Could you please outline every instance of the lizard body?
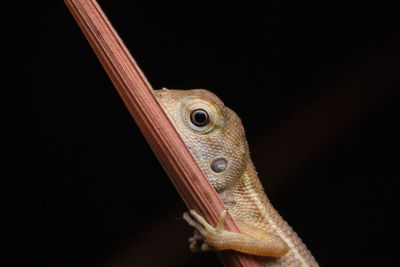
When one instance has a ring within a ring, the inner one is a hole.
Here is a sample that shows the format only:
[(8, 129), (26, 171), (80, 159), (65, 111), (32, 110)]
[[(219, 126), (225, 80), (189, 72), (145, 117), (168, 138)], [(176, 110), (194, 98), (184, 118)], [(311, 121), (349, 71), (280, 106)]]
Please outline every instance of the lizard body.
[(298, 236), (273, 207), (265, 194), (251, 159), (243, 127), (240, 118), (230, 109), (224, 106), (223, 102), (211, 92), (201, 89), (194, 90), (158, 90), (153, 93), (190, 151), (202, 171), (219, 196), (241, 232), (240, 234), (229, 232), (223, 229), (224, 214), (222, 214), (219, 225), (215, 228), (211, 226), (199, 215), (195, 211), (190, 212), (197, 222), (193, 221), (187, 214), (184, 218), (200, 232), (206, 243), (216, 250), (230, 249), (261, 256), (265, 266), (319, 266), (314, 258)]

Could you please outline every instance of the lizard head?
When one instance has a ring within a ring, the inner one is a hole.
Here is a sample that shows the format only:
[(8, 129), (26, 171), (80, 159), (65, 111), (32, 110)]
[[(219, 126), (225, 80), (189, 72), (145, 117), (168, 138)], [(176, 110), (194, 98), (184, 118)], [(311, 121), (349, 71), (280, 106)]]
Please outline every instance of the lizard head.
[(224, 106), (223, 102), (214, 94), (204, 89), (195, 89), (193, 90), (158, 90), (153, 92), (155, 96), (163, 109), (183, 140), (201, 169), (213, 187), (218, 192), (222, 192), (235, 182), (244, 173), (249, 156), (248, 147), (243, 127), (240, 118), (230, 109)]

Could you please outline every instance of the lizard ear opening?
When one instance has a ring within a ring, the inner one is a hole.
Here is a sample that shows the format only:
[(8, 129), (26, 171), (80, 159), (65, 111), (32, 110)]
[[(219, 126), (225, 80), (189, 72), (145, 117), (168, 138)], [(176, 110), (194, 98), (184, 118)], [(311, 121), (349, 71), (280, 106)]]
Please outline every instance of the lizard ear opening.
[(228, 164), (228, 162), (223, 158), (218, 158), (211, 162), (211, 168), (214, 172), (218, 173), (222, 172), (227, 168)]

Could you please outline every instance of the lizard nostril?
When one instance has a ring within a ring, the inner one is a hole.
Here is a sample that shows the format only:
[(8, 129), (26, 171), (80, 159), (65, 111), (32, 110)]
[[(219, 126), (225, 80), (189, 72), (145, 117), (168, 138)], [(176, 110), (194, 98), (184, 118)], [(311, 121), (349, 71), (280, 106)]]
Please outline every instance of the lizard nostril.
[(228, 164), (226, 160), (223, 158), (219, 158), (215, 160), (211, 163), (211, 168), (214, 172), (219, 173), (223, 171), (227, 168)]

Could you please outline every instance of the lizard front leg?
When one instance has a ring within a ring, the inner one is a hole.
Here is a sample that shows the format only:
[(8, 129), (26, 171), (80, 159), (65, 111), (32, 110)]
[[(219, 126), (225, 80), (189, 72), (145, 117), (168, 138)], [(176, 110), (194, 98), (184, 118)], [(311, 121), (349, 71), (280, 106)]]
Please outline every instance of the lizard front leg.
[(209, 224), (206, 221), (203, 217), (193, 210), (190, 210), (190, 214), (196, 219), (196, 221), (191, 218), (188, 213), (184, 213), (183, 217), (187, 223), (199, 231), (204, 238), (207, 244), (218, 251), (225, 250), (233, 250), (248, 254), (260, 256), (272, 256), (276, 257), (285, 255), (288, 251), (288, 246), (280, 237), (262, 230), (257, 231), (253, 237), (251, 235), (226, 231), (224, 228), (224, 223), (226, 216), (226, 209), (221, 214), (217, 227), (213, 227)]

